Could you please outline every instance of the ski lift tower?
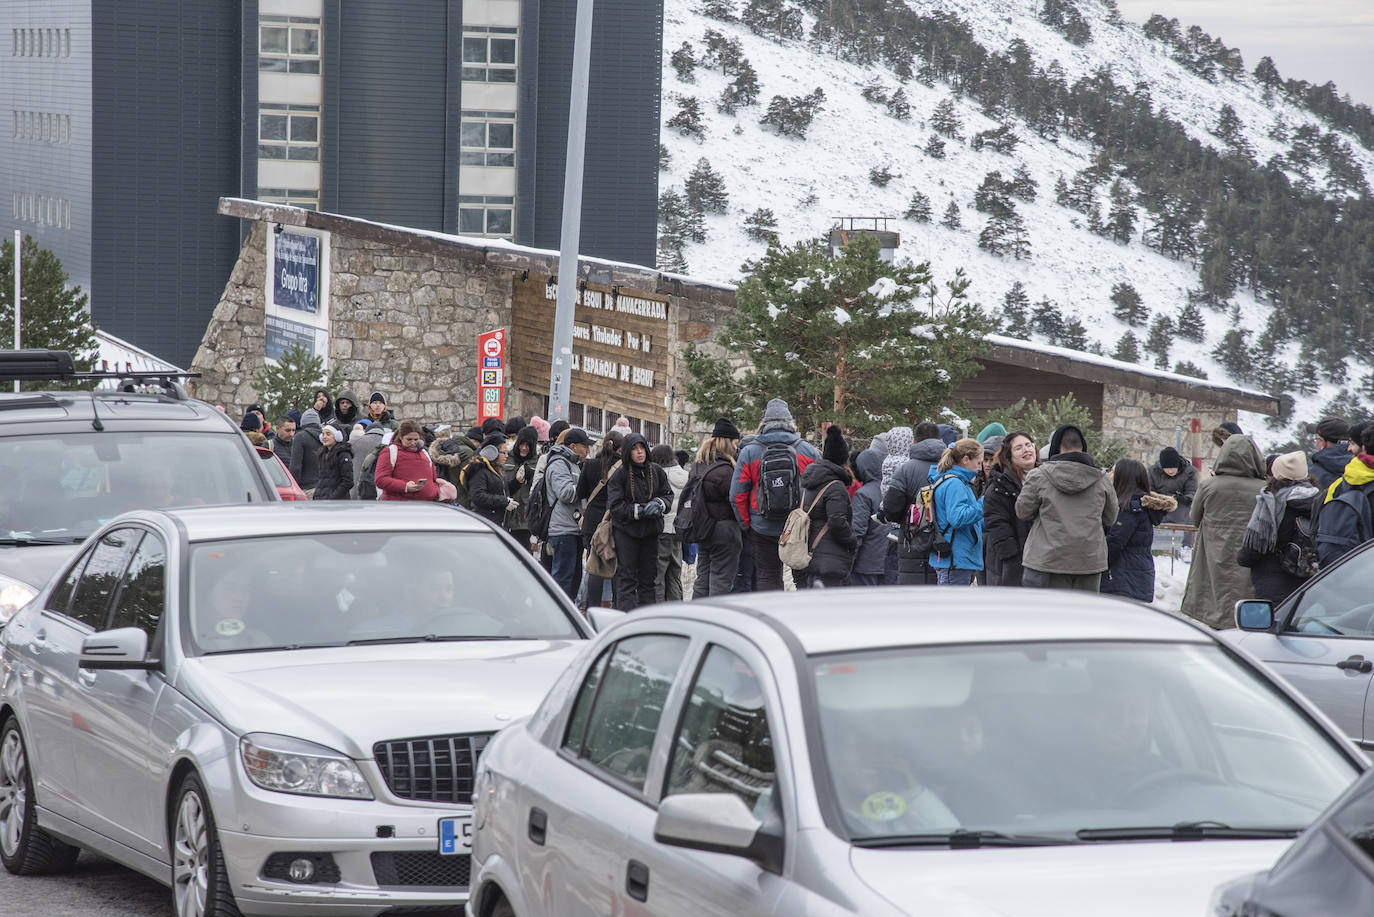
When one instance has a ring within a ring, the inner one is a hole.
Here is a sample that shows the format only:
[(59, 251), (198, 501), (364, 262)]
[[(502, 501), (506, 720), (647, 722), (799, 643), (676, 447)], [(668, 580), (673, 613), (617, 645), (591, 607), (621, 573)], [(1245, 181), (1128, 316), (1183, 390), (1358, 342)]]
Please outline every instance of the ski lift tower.
[(881, 261), (893, 263), (896, 249), (900, 246), (900, 234), (887, 228), (891, 217), (838, 217), (829, 234), (829, 242), (833, 255), (838, 256), (842, 249), (846, 248), (852, 240), (860, 236), (869, 236), (876, 239), (879, 245)]

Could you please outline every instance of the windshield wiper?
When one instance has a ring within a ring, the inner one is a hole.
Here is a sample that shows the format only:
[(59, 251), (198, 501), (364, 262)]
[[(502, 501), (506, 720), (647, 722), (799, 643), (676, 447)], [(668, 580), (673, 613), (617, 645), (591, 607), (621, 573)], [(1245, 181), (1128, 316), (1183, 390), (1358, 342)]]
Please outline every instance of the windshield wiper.
[(948, 833), (940, 833), (863, 837), (854, 839), (852, 844), (864, 848), (878, 848), (912, 846), (939, 846), (954, 849), (967, 849), (987, 847), (1025, 847), (1075, 844), (1075, 840), (1060, 836), (1009, 834), (993, 831), (979, 831), (961, 829)]
[(0, 544), (23, 546), (30, 546), (67, 545), (78, 544), (85, 540), (84, 536), (78, 537), (71, 536), (55, 537), (46, 537), (36, 536), (25, 533), (11, 533), (9, 537), (0, 538)]
[(1301, 831), (1302, 827), (1263, 827), (1235, 828), (1218, 821), (1203, 820), (1177, 823), (1171, 826), (1147, 826), (1108, 828), (1087, 828), (1076, 831), (1077, 839), (1084, 841), (1111, 841), (1154, 840), (1191, 841), (1213, 839), (1284, 839), (1296, 837)]
[(511, 640), (520, 638), (503, 635), (441, 635), (429, 634), (420, 636), (370, 638), (350, 640), (345, 645), (349, 646), (370, 645), (401, 644), (419, 642), (483, 641)]

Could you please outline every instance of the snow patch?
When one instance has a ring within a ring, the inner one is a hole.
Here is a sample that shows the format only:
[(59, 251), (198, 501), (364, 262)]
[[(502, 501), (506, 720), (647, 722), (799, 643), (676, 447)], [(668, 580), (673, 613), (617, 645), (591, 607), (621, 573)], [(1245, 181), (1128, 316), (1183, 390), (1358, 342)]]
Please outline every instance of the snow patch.
[(838, 306), (834, 308), (834, 318), (837, 323), (841, 325), (844, 325), (851, 321), (851, 314), (842, 308)]

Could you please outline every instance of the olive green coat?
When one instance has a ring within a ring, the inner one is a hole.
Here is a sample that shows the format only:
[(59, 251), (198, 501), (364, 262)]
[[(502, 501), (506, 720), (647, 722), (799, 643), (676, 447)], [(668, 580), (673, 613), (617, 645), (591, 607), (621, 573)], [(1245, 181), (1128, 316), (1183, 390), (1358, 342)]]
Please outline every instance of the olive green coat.
[(1264, 464), (1257, 447), (1249, 436), (1233, 435), (1223, 445), (1216, 463), (1216, 475), (1199, 484), (1191, 511), (1191, 522), (1199, 528), (1181, 611), (1186, 615), (1215, 629), (1233, 626), (1235, 602), (1251, 596), (1253, 590), (1249, 570), (1237, 564), (1237, 556), (1245, 529), (1255, 505), (1255, 497), (1264, 485)]

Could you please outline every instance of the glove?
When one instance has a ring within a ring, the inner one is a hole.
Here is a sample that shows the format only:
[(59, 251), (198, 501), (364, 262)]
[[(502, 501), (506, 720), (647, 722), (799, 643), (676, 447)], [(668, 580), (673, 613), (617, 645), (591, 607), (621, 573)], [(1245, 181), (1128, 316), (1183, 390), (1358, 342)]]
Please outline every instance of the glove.
[(641, 518), (650, 518), (661, 517), (664, 512), (664, 507), (662, 501), (658, 499), (653, 499), (644, 505), (641, 514)]
[(517, 483), (523, 484), (526, 479), (526, 466), (521, 465), (514, 476)]
[(514, 498), (510, 498), (505, 508), (509, 511), (514, 511), (518, 509), (520, 505), (518, 501)]

